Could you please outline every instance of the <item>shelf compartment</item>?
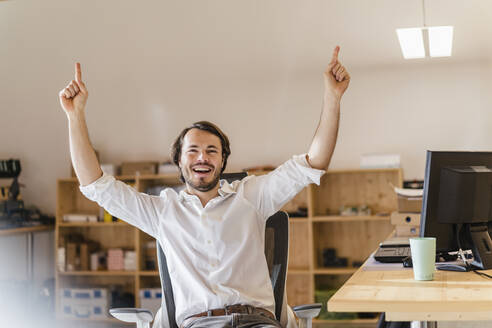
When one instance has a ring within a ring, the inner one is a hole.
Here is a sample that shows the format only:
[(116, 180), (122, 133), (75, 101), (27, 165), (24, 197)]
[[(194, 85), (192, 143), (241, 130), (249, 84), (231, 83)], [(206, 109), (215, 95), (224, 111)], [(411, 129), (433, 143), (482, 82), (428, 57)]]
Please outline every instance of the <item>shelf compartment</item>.
[(358, 267), (353, 263), (361, 264), (366, 260), (372, 251), (378, 247), (379, 243), (393, 231), (393, 227), (389, 221), (378, 220), (374, 221), (351, 221), (313, 222), (314, 267), (318, 269), (330, 269), (324, 265), (323, 253), (324, 249), (335, 249), (337, 258), (347, 258), (349, 267)]
[(313, 281), (311, 275), (301, 274), (294, 273), (289, 270), (287, 276), (286, 284), (287, 294), (287, 298), (289, 305), (293, 306), (305, 304), (309, 304), (313, 303), (312, 291), (313, 289)]
[(390, 213), (395, 209), (397, 200), (395, 192), (392, 189), (392, 185), (400, 187), (402, 183), (402, 173), (401, 169), (379, 169), (377, 170), (352, 170), (330, 171), (321, 178), (321, 185), (313, 187), (313, 193), (314, 217), (319, 216), (332, 215), (339, 212), (340, 208), (344, 206), (354, 206), (367, 205), (374, 214), (381, 213)]
[(318, 320), (326, 320), (338, 322), (344, 322), (347, 320), (353, 320), (357, 319), (357, 313), (336, 313), (327, 311), (327, 302), (336, 291), (350, 278), (351, 274), (346, 274), (344, 275), (315, 275), (314, 281), (315, 297), (314, 301), (317, 303), (322, 303), (323, 305)]
[(99, 246), (99, 250), (107, 250), (111, 248), (121, 248), (125, 250), (135, 250), (135, 228), (125, 223), (126, 224), (116, 224), (109, 226), (113, 229), (101, 229), (105, 225), (100, 226), (98, 225), (66, 226), (58, 231), (59, 235), (58, 239), (60, 247), (66, 246), (62, 243), (69, 240), (70, 236), (75, 234), (83, 236), (83, 242), (87, 242), (91, 241), (96, 242)]
[(307, 241), (309, 240), (309, 227), (310, 223), (306, 220), (302, 222), (289, 222), (289, 250), (288, 269), (309, 270), (309, 245)]
[(72, 181), (65, 179), (61, 179), (63, 180), (58, 180), (57, 187), (57, 202), (56, 219), (57, 223), (63, 223), (63, 215), (70, 213), (81, 213), (88, 214), (99, 215), (100, 211), (100, 208), (97, 203), (93, 202), (88, 199), (80, 192), (77, 181)]

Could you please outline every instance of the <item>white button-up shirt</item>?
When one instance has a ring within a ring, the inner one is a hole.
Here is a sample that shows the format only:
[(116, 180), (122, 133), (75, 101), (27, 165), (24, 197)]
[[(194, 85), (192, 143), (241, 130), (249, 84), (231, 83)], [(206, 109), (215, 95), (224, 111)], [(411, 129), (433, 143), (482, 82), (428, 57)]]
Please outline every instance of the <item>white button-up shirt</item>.
[(171, 188), (164, 189), (159, 196), (151, 196), (140, 192), (109, 175), (105, 175), (89, 185), (79, 187), (83, 194), (91, 200), (95, 201), (113, 215), (135, 226), (158, 240), (166, 256), (173, 291), (176, 310), (176, 319), (178, 326), (188, 316), (212, 309), (234, 304), (247, 304), (257, 307), (261, 307), (275, 313), (275, 302), (264, 251), (265, 228), (266, 220), (311, 182), (319, 185), (320, 178), (325, 171), (311, 168), (306, 159), (306, 155), (299, 155), (292, 158), (267, 175), (259, 176), (250, 176), (230, 184), (224, 180), (220, 181), (219, 196), (212, 199), (203, 207), (198, 197), (183, 190), (179, 194)]

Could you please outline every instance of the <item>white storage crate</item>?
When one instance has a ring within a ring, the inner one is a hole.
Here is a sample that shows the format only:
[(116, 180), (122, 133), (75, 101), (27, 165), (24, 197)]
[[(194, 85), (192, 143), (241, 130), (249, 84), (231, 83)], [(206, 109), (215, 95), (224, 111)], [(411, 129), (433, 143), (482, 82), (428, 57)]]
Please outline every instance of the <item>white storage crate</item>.
[(144, 289), (140, 289), (140, 307), (146, 309), (151, 310), (154, 315), (155, 316), (158, 310), (161, 306), (162, 296), (162, 292), (161, 288), (148, 288)]
[(60, 303), (62, 316), (76, 318), (86, 318), (90, 319), (99, 318), (104, 318), (108, 317), (108, 307), (109, 301), (107, 289), (101, 288), (64, 288), (60, 290)]

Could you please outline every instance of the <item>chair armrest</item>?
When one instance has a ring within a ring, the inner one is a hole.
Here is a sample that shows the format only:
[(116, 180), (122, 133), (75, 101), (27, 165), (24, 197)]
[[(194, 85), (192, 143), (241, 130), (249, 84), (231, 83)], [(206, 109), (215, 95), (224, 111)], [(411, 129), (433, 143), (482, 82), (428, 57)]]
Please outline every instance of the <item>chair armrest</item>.
[(292, 308), (296, 315), (300, 320), (299, 321), (299, 328), (311, 328), (312, 326), (312, 320), (313, 318), (318, 316), (322, 307), (322, 303), (315, 303), (313, 304), (309, 304), (296, 306)]
[(146, 309), (138, 308), (114, 308), (109, 310), (110, 314), (117, 319), (126, 322), (133, 322), (137, 323), (137, 327), (148, 327), (150, 322), (153, 320), (153, 315), (151, 311)]
[(302, 318), (307, 318), (305, 319), (317, 317), (322, 307), (322, 303), (315, 303), (313, 304), (307, 304), (303, 305), (295, 306), (292, 308), (295, 313), (297, 317)]

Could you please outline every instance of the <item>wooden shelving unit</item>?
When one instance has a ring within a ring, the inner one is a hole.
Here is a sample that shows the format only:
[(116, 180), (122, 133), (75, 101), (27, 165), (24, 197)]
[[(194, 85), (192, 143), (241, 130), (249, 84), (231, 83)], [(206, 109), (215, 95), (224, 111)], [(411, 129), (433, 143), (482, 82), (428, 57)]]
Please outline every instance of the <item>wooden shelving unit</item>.
[[(109, 222), (63, 222), (63, 216), (68, 213), (79, 213), (100, 215), (101, 209), (97, 204), (86, 199), (80, 192), (78, 180), (74, 178), (66, 178), (57, 180), (57, 196), (55, 238), (55, 255), (63, 237), (76, 233), (82, 235), (89, 240), (97, 241), (103, 250), (116, 247), (136, 251), (137, 261), (137, 268), (133, 271), (59, 271), (55, 263), (56, 309), (58, 319), (66, 321), (84, 322), (88, 321), (114, 323), (120, 322), (110, 317), (106, 319), (84, 319), (68, 318), (61, 316), (59, 295), (60, 288), (71, 287), (75, 288), (108, 286), (113, 284), (122, 286), (124, 292), (135, 294), (135, 306), (140, 307), (139, 294), (140, 288), (149, 288), (160, 287), (159, 273), (155, 270), (146, 270), (144, 260), (144, 246), (147, 241), (154, 242), (153, 238), (123, 221)], [(117, 179), (133, 185), (138, 191), (145, 192), (148, 187), (159, 185), (175, 186), (180, 184), (179, 176), (175, 174), (161, 175), (118, 176)]]
[[(307, 207), (308, 217), (290, 217), (290, 250), (287, 281), (288, 302), (291, 306), (316, 302), (314, 290), (335, 289), (342, 285), (358, 268), (354, 266), (363, 262), (377, 246), (379, 242), (392, 232), (388, 213), (396, 209), (396, 198), (390, 184), (402, 187), (402, 169), (378, 169), (376, 170), (341, 170), (329, 171), (322, 178), (320, 186), (310, 185), (285, 206), (284, 210), (294, 212), (300, 207)], [(80, 193), (78, 183), (75, 178), (57, 180), (57, 204), (55, 234), (55, 249), (59, 246), (60, 238), (71, 233), (78, 233), (100, 242), (102, 249), (117, 247), (136, 250), (138, 262), (137, 271), (108, 271), (60, 272), (56, 269), (56, 291), (63, 287), (104, 286), (117, 283), (124, 286), (124, 290), (134, 294), (136, 307), (140, 306), (138, 297), (140, 288), (160, 287), (159, 273), (155, 270), (145, 270), (144, 261), (144, 244), (154, 239), (124, 222), (69, 223), (63, 222), (63, 215), (67, 213), (86, 213), (99, 214), (100, 209), (98, 205), (88, 200)], [(142, 192), (153, 186), (162, 185), (174, 186), (180, 184), (179, 177), (175, 175), (118, 176), (117, 179), (134, 184), (136, 189)], [(368, 327), (376, 325), (375, 319), (352, 319), (348, 320), (315, 320), (314, 325), (320, 327), (345, 325), (349, 327), (353, 325)], [(337, 250), (337, 255), (348, 259), (348, 267), (336, 268), (323, 267), (322, 253), (325, 248), (333, 248)], [(338, 216), (340, 206), (359, 206), (366, 205), (372, 210), (372, 215), (350, 216)], [(59, 307), (57, 296), (57, 312)]]
[[(378, 245), (380, 241), (385, 239), (393, 229), (390, 223), (389, 213), (396, 209), (396, 197), (391, 186), (403, 186), (402, 169), (383, 169), (365, 170), (339, 170), (329, 171), (322, 177), (320, 186), (311, 185), (304, 189), (285, 209), (295, 211), (299, 206), (308, 208), (308, 218), (291, 219), (290, 232), (290, 252), (287, 285), (288, 302), (291, 306), (316, 302), (315, 291), (337, 289), (351, 276)], [(324, 320), (318, 319), (312, 323), (317, 327), (338, 327), (342, 325), (349, 327), (375, 327), (377, 319), (360, 318), (356, 319)], [(348, 267), (323, 267), (323, 250), (327, 248), (335, 248), (338, 257), (345, 257), (348, 261)], [(342, 216), (338, 214), (342, 206), (360, 206), (365, 204), (371, 209), (372, 215)]]

